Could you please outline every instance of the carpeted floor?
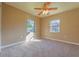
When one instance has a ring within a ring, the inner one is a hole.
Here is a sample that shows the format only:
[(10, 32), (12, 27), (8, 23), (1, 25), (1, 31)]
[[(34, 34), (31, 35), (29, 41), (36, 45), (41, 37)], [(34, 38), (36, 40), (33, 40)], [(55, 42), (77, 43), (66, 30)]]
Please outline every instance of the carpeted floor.
[(39, 40), (37, 40), (25, 42), (22, 44), (15, 46), (3, 49), (2, 48), (2, 52), (0, 54), (1, 57), (79, 57), (79, 46), (70, 44), (63, 43), (51, 40), (43, 39)]

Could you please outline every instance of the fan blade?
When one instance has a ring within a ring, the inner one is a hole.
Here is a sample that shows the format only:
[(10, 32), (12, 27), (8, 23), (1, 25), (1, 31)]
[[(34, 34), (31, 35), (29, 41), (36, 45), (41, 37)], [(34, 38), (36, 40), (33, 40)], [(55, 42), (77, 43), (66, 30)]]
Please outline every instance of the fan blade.
[(37, 10), (42, 10), (42, 8), (33, 8)]
[(42, 11), (37, 15), (41, 15), (43, 11)]
[(56, 10), (58, 8), (48, 8), (48, 10)]

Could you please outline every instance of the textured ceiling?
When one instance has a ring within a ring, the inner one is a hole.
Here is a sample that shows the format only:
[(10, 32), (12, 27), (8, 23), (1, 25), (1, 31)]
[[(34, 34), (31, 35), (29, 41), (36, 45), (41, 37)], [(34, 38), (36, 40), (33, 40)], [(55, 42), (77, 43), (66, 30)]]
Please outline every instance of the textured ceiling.
[[(43, 6), (44, 2), (7, 2), (5, 3), (13, 6), (26, 12), (30, 13), (30, 14), (38, 16), (37, 14), (41, 11), (37, 10), (36, 10), (33, 8), (40, 7), (41, 8)], [(79, 8), (79, 2), (52, 2), (52, 4), (48, 6), (52, 8), (53, 7), (57, 7), (59, 9), (51, 11), (50, 10), (49, 15), (39, 15), (39, 17), (43, 17), (48, 16), (59, 13), (69, 10), (77, 8)]]

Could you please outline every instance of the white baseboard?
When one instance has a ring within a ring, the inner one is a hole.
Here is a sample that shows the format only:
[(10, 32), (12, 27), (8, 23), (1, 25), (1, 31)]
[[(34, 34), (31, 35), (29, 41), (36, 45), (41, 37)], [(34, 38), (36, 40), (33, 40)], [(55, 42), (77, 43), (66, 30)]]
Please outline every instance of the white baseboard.
[(13, 43), (8, 45), (1, 46), (1, 49), (13, 46), (23, 43), (24, 43), (24, 41), (20, 41), (20, 42)]
[(79, 43), (71, 42), (63, 40), (56, 39), (50, 38), (44, 38), (46, 39), (55, 40), (56, 41), (63, 42), (69, 44), (79, 45)]

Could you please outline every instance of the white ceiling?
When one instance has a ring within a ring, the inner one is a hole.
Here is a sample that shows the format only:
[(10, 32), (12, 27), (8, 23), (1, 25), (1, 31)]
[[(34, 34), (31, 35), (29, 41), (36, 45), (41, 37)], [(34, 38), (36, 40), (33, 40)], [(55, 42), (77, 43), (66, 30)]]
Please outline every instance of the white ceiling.
[[(6, 4), (8, 4), (20, 9), (33, 15), (34, 15), (38, 16), (37, 14), (40, 12), (40, 11), (33, 9), (39, 7), (41, 8), (43, 6), (44, 2), (6, 2)], [(69, 10), (77, 8), (79, 8), (79, 2), (52, 2), (52, 3), (49, 7), (53, 8), (51, 7), (57, 7), (59, 9), (51, 11), (48, 13), (50, 13), (49, 16), (55, 14), (63, 12)], [(41, 17), (44, 17), (48, 15), (46, 15), (39, 15)]]

